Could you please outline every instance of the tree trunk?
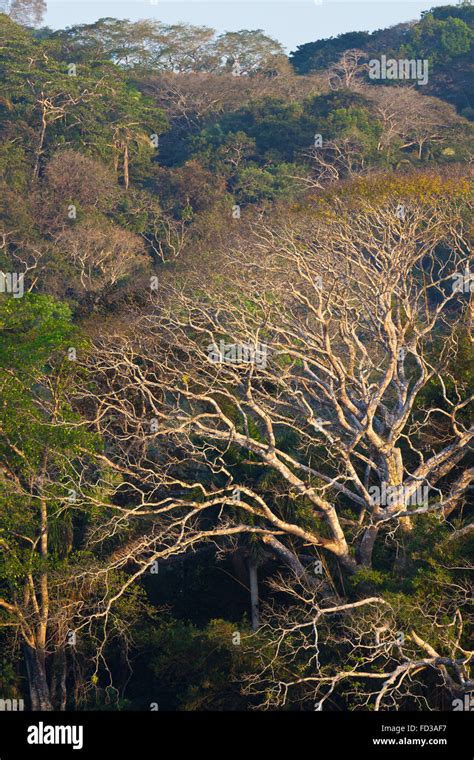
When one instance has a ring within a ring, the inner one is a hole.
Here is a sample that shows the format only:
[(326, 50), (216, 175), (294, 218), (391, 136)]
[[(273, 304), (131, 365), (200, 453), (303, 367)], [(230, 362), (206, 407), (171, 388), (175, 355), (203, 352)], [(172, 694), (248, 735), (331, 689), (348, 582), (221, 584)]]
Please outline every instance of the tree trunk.
[[(393, 487), (401, 488), (403, 484), (403, 478), (404, 472), (402, 456), (400, 449), (394, 448), (390, 456), (387, 457), (388, 485)], [(401, 540), (399, 550), (393, 566), (394, 571), (398, 573), (403, 571), (407, 561), (405, 546), (405, 537), (412, 531), (413, 525), (409, 516), (399, 518), (400, 532)]]
[(29, 685), (30, 698), (32, 711), (51, 711), (53, 708), (51, 702), (49, 689), (47, 681), (44, 652), (40, 652), (26, 644), (24, 648), (25, 654), (25, 659)]
[(124, 149), (124, 185), (126, 190), (128, 190), (129, 186), (129, 157), (128, 146), (129, 145), (125, 144)]
[(66, 680), (67, 672), (67, 665), (66, 650), (64, 646), (62, 646), (55, 652), (51, 680), (51, 685), (50, 689), (51, 699), (55, 709), (61, 711), (65, 711), (67, 698)]
[(259, 627), (259, 602), (258, 581), (257, 566), (255, 562), (250, 559), (249, 564), (250, 595), (251, 599), (251, 618), (252, 630), (256, 631)]
[(289, 566), (296, 576), (296, 577), (307, 576), (305, 568), (300, 561), (298, 557), (273, 536), (269, 535), (267, 536), (263, 536), (262, 540), (264, 544), (270, 547), (281, 560), (288, 566)]
[(399, 573), (403, 572), (407, 561), (407, 556), (405, 542), (406, 538), (411, 532), (413, 528), (413, 525), (410, 517), (403, 517), (399, 519), (400, 527), (400, 542), (396, 558), (395, 559), (393, 567), (394, 572)]
[(46, 109), (43, 103), (42, 110), (42, 123), (38, 146), (37, 148), (34, 168), (33, 173), (33, 179), (37, 179), (39, 175), (40, 163), (41, 157), (43, 150), (44, 143), (47, 127), (47, 120)]
[(361, 565), (370, 568), (372, 567), (372, 559), (375, 542), (380, 528), (376, 525), (371, 525), (365, 529), (359, 548), (358, 558)]

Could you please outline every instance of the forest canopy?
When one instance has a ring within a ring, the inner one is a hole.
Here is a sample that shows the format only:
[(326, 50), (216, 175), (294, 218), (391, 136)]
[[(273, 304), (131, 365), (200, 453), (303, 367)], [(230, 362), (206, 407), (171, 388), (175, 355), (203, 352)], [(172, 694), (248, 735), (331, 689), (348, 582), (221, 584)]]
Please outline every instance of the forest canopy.
[[(428, 9), (419, 20), (372, 32), (354, 32), (302, 44), (287, 57), (283, 46), (260, 29), (219, 33), (205, 26), (105, 18), (55, 31), (41, 25), (45, 3), (1, 3), (0, 26), (0, 632), (0, 699), (24, 699), (31, 710), (251, 710), (451, 710), (472, 694), (472, 463), (473, 349), (472, 200), (472, 59), (474, 10), (469, 4)], [(379, 57), (427, 60), (429, 82), (370, 79), (369, 60)]]

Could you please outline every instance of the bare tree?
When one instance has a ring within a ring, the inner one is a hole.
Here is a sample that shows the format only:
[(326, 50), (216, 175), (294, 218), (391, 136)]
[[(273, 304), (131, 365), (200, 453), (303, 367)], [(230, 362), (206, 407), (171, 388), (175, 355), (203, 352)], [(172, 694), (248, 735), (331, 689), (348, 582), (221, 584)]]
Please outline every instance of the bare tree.
[[(118, 567), (133, 561), (137, 567), (126, 585), (144, 573), (152, 561), (186, 551), (203, 541), (225, 540), (241, 533), (254, 533), (295, 571), (301, 568), (301, 547), (339, 562), (346, 573), (371, 566), (374, 546), (380, 536), (392, 547), (394, 566), (403, 566), (405, 539), (418, 515), (433, 513), (445, 521), (461, 504), (474, 475), (472, 468), (459, 468), (468, 453), (474, 432), (466, 414), (474, 396), (452, 370), (459, 353), (459, 335), (452, 325), (453, 314), (460, 324), (468, 299), (453, 283), (468, 259), (461, 204), (447, 183), (447, 190), (427, 199), (415, 193), (406, 199), (400, 215), (400, 199), (385, 195), (373, 201), (371, 194), (342, 200), (337, 195), (315, 212), (309, 208), (273, 227), (259, 226), (253, 237), (236, 238), (232, 252), (221, 251), (219, 277), (201, 267), (180, 277), (180, 286), (168, 281), (146, 314), (130, 316), (131, 330), (124, 324), (98, 341), (88, 363), (98, 384), (93, 392), (85, 392), (79, 402), (85, 404), (95, 427), (108, 442), (103, 459), (121, 478), (119, 489), (128, 505), (115, 507), (117, 525), (132, 523), (141, 537), (120, 560)], [(243, 476), (235, 461), (266, 470), (265, 487)], [(436, 387), (437, 403), (426, 409), (421, 402), (424, 389)], [(310, 521), (288, 516), (285, 502), (312, 515)], [(152, 521), (150, 532), (143, 531), (143, 519)]]
[(45, 0), (3, 0), (0, 3), (0, 12), (6, 13), (12, 17), (18, 23), (31, 26), (39, 26), (42, 22), (47, 6)]
[(97, 292), (106, 287), (110, 287), (146, 268), (148, 263), (143, 242), (140, 237), (133, 233), (122, 229), (108, 222), (99, 224), (93, 220), (88, 220), (64, 229), (57, 237), (56, 242), (63, 255), (63, 260), (69, 264), (70, 286), (89, 292)]
[(364, 148), (361, 144), (361, 139), (349, 135), (332, 140), (325, 140), (320, 147), (314, 147), (306, 156), (311, 161), (311, 176), (305, 180), (301, 180), (309, 187), (321, 188), (331, 183), (345, 179), (364, 175), (371, 170), (364, 154)]
[(367, 55), (363, 50), (352, 49), (344, 52), (337, 63), (330, 68), (327, 75), (330, 88), (334, 90), (343, 88), (358, 91), (362, 86), (363, 82), (362, 75), (368, 70)]
[[(416, 610), (420, 626), (425, 630), (436, 628), (437, 643), (435, 648), (413, 628), (401, 631), (396, 609), (381, 596), (370, 596), (351, 602), (322, 593), (322, 581), (309, 583), (305, 577), (278, 577), (271, 581), (274, 591), (288, 600), (286, 604), (269, 604), (265, 610), (263, 623), (257, 635), (249, 637), (247, 645), (258, 652), (260, 667), (244, 681), (244, 692), (260, 696), (259, 706), (265, 708), (281, 708), (295, 701), (312, 709), (323, 710), (333, 705), (341, 706), (348, 702), (352, 708), (382, 710), (397, 709), (402, 698), (420, 709), (430, 708), (426, 687), (434, 673), (439, 693), (444, 691), (452, 699), (460, 699), (474, 690), (474, 682), (469, 674), (474, 651), (465, 649), (462, 644), (463, 628), (469, 620), (470, 585), (468, 581), (454, 583), (445, 588), (445, 599), (440, 606), (425, 604)], [(327, 656), (327, 652), (336, 652), (339, 657)]]
[(418, 158), (422, 158), (428, 147), (448, 139), (450, 125), (456, 121), (456, 115), (454, 109), (448, 104), (427, 96), (420, 98), (419, 94), (413, 87), (400, 86), (396, 87), (378, 87), (366, 89), (366, 93), (375, 103), (375, 115), (382, 122), (383, 126), (378, 147), (389, 152), (396, 145), (399, 149), (416, 148)]

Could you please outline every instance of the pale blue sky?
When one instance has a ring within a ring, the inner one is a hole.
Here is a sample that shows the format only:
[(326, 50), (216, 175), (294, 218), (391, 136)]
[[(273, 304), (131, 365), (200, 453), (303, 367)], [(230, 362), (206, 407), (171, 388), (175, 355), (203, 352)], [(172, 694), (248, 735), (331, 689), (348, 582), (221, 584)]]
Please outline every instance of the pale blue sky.
[(420, 12), (435, 6), (448, 4), (446, 0), (321, 0), (287, 0), (281, 3), (270, 0), (216, 0), (212, 3), (205, 0), (48, 0), (48, 11), (45, 22), (54, 29), (81, 23), (89, 23), (106, 16), (136, 20), (146, 18), (155, 18), (167, 23), (185, 22), (213, 27), (220, 32), (260, 28), (283, 43), (288, 50), (293, 50), (298, 44), (339, 34), (347, 31), (372, 30), (419, 18)]

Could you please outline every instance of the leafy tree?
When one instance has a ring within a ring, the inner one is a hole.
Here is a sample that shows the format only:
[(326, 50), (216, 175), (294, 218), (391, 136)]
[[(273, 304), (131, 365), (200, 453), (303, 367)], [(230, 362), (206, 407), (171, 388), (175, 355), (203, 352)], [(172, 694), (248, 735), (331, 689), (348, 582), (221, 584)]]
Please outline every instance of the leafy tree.
[(337, 36), (298, 46), (296, 50), (290, 54), (290, 61), (299, 74), (306, 74), (312, 71), (322, 70), (335, 63), (343, 52), (350, 49), (357, 48), (363, 49), (366, 44), (370, 41), (371, 35), (367, 32), (350, 32), (341, 34)]
[(236, 75), (246, 75), (269, 70), (276, 64), (276, 59), (284, 57), (284, 48), (280, 43), (264, 34), (262, 30), (241, 30), (236, 32), (226, 32), (217, 38), (215, 47), (217, 55), (225, 59), (225, 67), (234, 71)]
[[(104, 643), (98, 641), (93, 626), (82, 642), (79, 626), (76, 639), (75, 622), (78, 610), (90, 604), (94, 606), (103, 590), (88, 540), (88, 530), (99, 529), (102, 515), (107, 520), (107, 495), (110, 490), (110, 479), (100, 462), (102, 447), (98, 437), (85, 429), (70, 401), (75, 386), (76, 358), (86, 346), (72, 324), (69, 308), (48, 296), (26, 295), (20, 300), (5, 296), (0, 297), (0, 383), (3, 401), (0, 416), (0, 613), (2, 628), (14, 631), (25, 662), (31, 710), (64, 709), (75, 702), (68, 692), (71, 663), (68, 651), (82, 650), (85, 669), (94, 674), (105, 657)], [(123, 646), (127, 647), (127, 619), (136, 621), (141, 606), (138, 590), (126, 598), (117, 610), (117, 623), (124, 633)], [(82, 686), (79, 677), (74, 685), (76, 697)], [(86, 472), (93, 478), (87, 487), (83, 478)]]
[[(61, 58), (58, 42), (50, 40), (35, 40), (25, 32), (14, 30), (14, 44), (0, 57), (0, 79), (4, 86), (3, 108), (8, 110), (11, 115), (4, 126), (4, 136), (7, 141), (17, 142), (20, 135), (27, 151), (32, 153), (33, 178), (38, 178), (44, 158), (60, 146), (71, 147), (85, 146), (97, 155), (113, 161), (117, 171), (121, 163), (123, 184), (128, 188), (130, 164), (144, 155), (149, 159), (155, 155), (155, 148), (151, 139), (152, 135), (158, 136), (165, 126), (163, 114), (133, 86), (128, 83), (118, 68), (108, 63), (96, 65), (75, 64)], [(4, 15), (0, 21), (6, 32), (10, 30), (12, 23)]]
[(435, 64), (448, 62), (454, 58), (467, 54), (472, 48), (474, 41), (474, 30), (470, 28), (466, 22), (458, 18), (449, 17), (445, 20), (438, 19), (431, 14), (426, 14), (420, 23), (414, 27), (409, 36), (409, 41), (402, 49), (402, 53), (415, 58), (427, 58)]
[(124, 67), (176, 72), (208, 72), (232, 70), (236, 63), (235, 74), (246, 75), (260, 71), (270, 71), (284, 56), (284, 46), (259, 30), (242, 30), (234, 32), (227, 32), (216, 37), (216, 32), (212, 28), (182, 23), (171, 25), (166, 25), (156, 21), (145, 21), (133, 22), (104, 17), (93, 24), (84, 24), (54, 33), (53, 38), (59, 40), (68, 56), (83, 61), (96, 58), (110, 60)]
[(13, 20), (20, 24), (36, 26), (40, 25), (47, 7), (45, 0), (1, 0), (0, 5), (0, 13), (8, 13)]
[(237, 171), (233, 184), (233, 188), (237, 198), (244, 203), (259, 203), (265, 200), (272, 201), (283, 199), (290, 200), (300, 194), (305, 175), (300, 166), (292, 164), (281, 163), (276, 165), (267, 165), (264, 169), (254, 165), (248, 165)]
[(0, 305), (0, 379), (3, 400), (0, 424), (0, 443), (2, 464), (0, 470), (0, 568), (0, 612), (3, 626), (11, 626), (18, 631), (26, 662), (32, 709), (51, 709), (53, 700), (63, 701), (60, 693), (51, 695), (47, 677), (47, 653), (53, 648), (57, 651), (64, 648), (66, 633), (61, 623), (56, 594), (52, 587), (51, 576), (70, 558), (73, 544), (73, 515), (81, 509), (67, 500), (75, 479), (74, 458), (79, 446), (86, 444), (87, 436), (70, 428), (56, 428), (57, 416), (64, 412), (73, 423), (73, 418), (65, 407), (63, 389), (68, 380), (71, 364), (65, 361), (66, 352), (73, 339), (73, 329), (68, 308), (45, 296), (28, 296), (16, 300), (2, 295)]

